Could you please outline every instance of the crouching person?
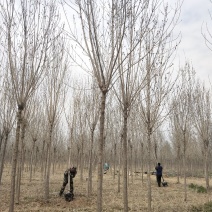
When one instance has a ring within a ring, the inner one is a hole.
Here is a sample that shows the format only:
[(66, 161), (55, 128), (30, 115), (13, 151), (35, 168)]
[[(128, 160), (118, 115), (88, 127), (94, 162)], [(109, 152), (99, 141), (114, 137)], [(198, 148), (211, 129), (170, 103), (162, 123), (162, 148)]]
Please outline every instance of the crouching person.
[(77, 173), (77, 169), (76, 167), (72, 167), (68, 169), (64, 172), (64, 177), (62, 186), (60, 190), (59, 194), (61, 197), (64, 192), (65, 188), (68, 183), (68, 179), (69, 180), (70, 188), (69, 192), (64, 195), (66, 200), (69, 201), (73, 200), (74, 196), (73, 190), (74, 191), (73, 183), (73, 179), (76, 175)]

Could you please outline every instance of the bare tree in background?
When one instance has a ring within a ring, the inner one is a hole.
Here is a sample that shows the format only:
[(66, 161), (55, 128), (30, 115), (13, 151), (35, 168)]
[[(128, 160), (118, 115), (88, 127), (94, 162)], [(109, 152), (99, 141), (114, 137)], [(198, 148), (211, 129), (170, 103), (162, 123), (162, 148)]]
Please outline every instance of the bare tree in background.
[(50, 172), (52, 157), (51, 155), (53, 139), (53, 132), (58, 121), (59, 121), (65, 100), (66, 91), (66, 87), (64, 81), (68, 67), (67, 57), (65, 52), (66, 50), (66, 43), (64, 42), (64, 38), (60, 37), (62, 38), (55, 40), (52, 46), (51, 46), (47, 61), (48, 76), (46, 78), (43, 85), (44, 95), (46, 110), (47, 117), (48, 121), (47, 122), (48, 127), (47, 131), (48, 133), (46, 153), (46, 170), (44, 184), (44, 198), (47, 202), (49, 198), (49, 192)]
[(43, 117), (41, 113), (42, 110), (41, 105), (39, 98), (40, 94), (40, 90), (38, 90), (35, 94), (31, 100), (29, 108), (28, 120), (28, 131), (29, 131), (31, 147), (30, 152), (31, 152), (30, 157), (30, 161), (29, 172), (30, 170), (29, 178), (29, 182), (33, 181), (32, 180), (33, 172), (33, 166), (35, 169), (35, 165), (36, 149), (36, 144), (38, 140), (39, 138), (40, 140), (40, 134), (42, 127), (43, 129), (42, 123), (42, 119)]
[[(203, 37), (205, 41), (206, 46), (208, 47), (211, 52), (212, 50), (212, 35), (211, 28), (208, 24), (207, 22), (203, 24), (202, 27), (201, 32)], [(212, 21), (212, 14), (210, 10), (209, 13), (211, 21)], [(212, 1), (210, 0), (210, 1), (212, 5)]]
[(209, 160), (210, 142), (212, 133), (212, 129), (211, 104), (211, 94), (210, 90), (208, 90), (202, 85), (198, 83), (196, 86), (193, 96), (192, 111), (192, 117), (194, 120), (194, 125), (197, 132), (201, 140), (201, 144), (204, 161), (204, 169), (206, 188), (208, 192), (209, 190)]
[[(102, 195), (103, 173), (103, 156), (104, 136), (106, 98), (112, 82), (114, 75), (117, 71), (117, 59), (121, 49), (122, 43), (126, 28), (127, 6), (127, 0), (116, 0), (112, 2), (107, 2), (87, 0), (79, 0), (70, 6), (75, 9), (80, 19), (81, 30), (82, 34), (82, 39), (78, 37), (79, 30), (75, 29), (70, 29), (69, 36), (78, 46), (78, 50), (82, 51), (89, 59), (92, 68), (84, 68), (92, 71), (92, 74), (95, 78), (101, 92), (101, 105), (99, 134), (98, 157), (98, 177), (97, 200), (97, 211), (102, 211)], [(83, 59), (79, 64), (85, 65), (85, 60)], [(82, 59), (81, 54), (77, 54), (78, 58)], [(101, 7), (103, 3), (105, 7)]]
[[(180, 10), (180, 4), (170, 13), (168, 5), (163, 5), (163, 1), (154, 1), (151, 5), (153, 12), (154, 10), (153, 16), (154, 18), (149, 27), (148, 33), (145, 35), (144, 42), (144, 47), (146, 54), (143, 64), (142, 70), (145, 75), (145, 88), (141, 90), (140, 99), (140, 114), (144, 124), (144, 127), (147, 138), (147, 153), (148, 166), (147, 170), (148, 186), (148, 211), (151, 211), (151, 203), (152, 199), (151, 186), (151, 179), (150, 175), (152, 163), (152, 136), (156, 129), (160, 126), (167, 116), (169, 112), (167, 109), (167, 101), (175, 83), (175, 78), (173, 77), (173, 73), (171, 69), (173, 57), (177, 46), (179, 41), (173, 39), (173, 32), (177, 22), (179, 16)], [(161, 13), (157, 10), (163, 11)], [(169, 16), (171, 17), (169, 21)]]
[(93, 93), (89, 93), (85, 98), (86, 98), (86, 106), (88, 110), (89, 111), (90, 111), (89, 115), (87, 112), (86, 120), (87, 118), (89, 128), (90, 130), (89, 149), (89, 160), (88, 179), (88, 188), (87, 192), (89, 198), (90, 197), (92, 193), (93, 178), (92, 173), (93, 175), (93, 164), (92, 166), (93, 160), (93, 155), (94, 139), (94, 135), (98, 120), (99, 120), (99, 94), (97, 90), (97, 89), (94, 88), (90, 91)]
[(175, 128), (179, 133), (178, 135), (180, 140), (180, 144), (182, 149), (183, 164), (184, 184), (184, 201), (187, 201), (187, 188), (186, 173), (187, 167), (186, 169), (187, 150), (189, 142), (191, 138), (191, 121), (192, 109), (191, 105), (193, 104), (192, 101), (192, 95), (194, 87), (193, 87), (195, 82), (194, 79), (194, 71), (192, 66), (188, 63), (186, 63), (184, 67), (181, 70), (180, 87), (179, 93), (174, 98), (173, 116), (174, 124)]
[[(124, 211), (127, 212), (128, 210), (128, 149), (132, 149), (132, 145), (129, 141), (128, 136), (128, 119), (134, 103), (144, 85), (143, 83), (145, 76), (145, 74), (142, 75), (142, 71), (141, 67), (143, 57), (145, 57), (142, 46), (143, 42), (143, 37), (145, 37), (146, 31), (150, 22), (152, 21), (151, 19), (147, 20), (146, 14), (148, 10), (147, 2), (140, 3), (138, 7), (138, 0), (128, 2), (127, 11), (128, 17), (127, 15), (126, 25), (127, 27), (122, 48), (118, 57), (118, 71), (119, 77), (117, 81), (113, 88), (119, 102), (122, 113), (123, 118), (122, 129), (122, 135), (123, 155), (126, 157), (123, 157), (123, 199)], [(131, 152), (131, 159), (132, 157), (132, 150)], [(127, 58), (125, 60), (126, 54)]]
[(177, 176), (177, 183), (180, 183), (180, 173), (181, 169), (182, 151), (182, 147), (181, 142), (182, 138), (181, 134), (181, 130), (179, 126), (178, 117), (178, 111), (173, 107), (176, 105), (176, 101), (174, 98), (173, 101), (171, 104), (174, 104), (171, 106), (173, 109), (170, 115), (170, 117), (171, 139), (174, 149), (175, 153), (176, 151), (176, 156)]
[(5, 73), (5, 76), (1, 87), (2, 89), (2, 94), (0, 99), (1, 103), (1, 108), (0, 115), (1, 125), (0, 144), (0, 185), (1, 187), (1, 182), (4, 166), (5, 157), (8, 140), (9, 135), (12, 130), (14, 124), (15, 118), (15, 103), (11, 95), (11, 87), (8, 81), (7, 73)]
[(1, 4), (1, 17), (4, 22), (2, 29), (6, 34), (6, 42), (5, 49), (9, 63), (10, 80), (13, 88), (12, 92), (17, 103), (18, 108), (17, 113), (16, 138), (14, 146), (13, 158), (11, 174), (10, 204), (9, 210), (10, 212), (14, 211), (14, 201), (15, 187), (16, 169), (18, 152), (20, 133), (20, 128), (22, 121), (22, 113), (29, 99), (36, 89), (39, 83), (42, 78), (46, 61), (48, 49), (52, 42), (55, 38), (51, 35), (55, 35), (56, 28), (58, 24), (56, 16), (56, 9), (53, 2), (49, 3), (48, 1), (37, 1), (21, 0), (19, 5), (14, 1), (4, 0)]

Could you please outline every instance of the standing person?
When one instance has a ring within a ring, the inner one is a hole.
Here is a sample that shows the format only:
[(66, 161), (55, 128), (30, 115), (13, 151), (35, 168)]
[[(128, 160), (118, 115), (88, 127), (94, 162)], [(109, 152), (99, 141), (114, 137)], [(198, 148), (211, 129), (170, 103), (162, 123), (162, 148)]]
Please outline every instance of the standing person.
[(159, 162), (158, 164), (155, 168), (156, 172), (156, 176), (158, 185), (158, 187), (161, 187), (161, 180), (163, 168)]
[(68, 169), (64, 172), (64, 176), (63, 183), (61, 189), (59, 193), (59, 194), (61, 197), (63, 193), (67, 184), (68, 184), (68, 176), (70, 176), (70, 190), (69, 195), (70, 193), (72, 200), (74, 196), (73, 191), (74, 190), (73, 185), (73, 179), (76, 175), (77, 173), (77, 169), (76, 167), (72, 167)]

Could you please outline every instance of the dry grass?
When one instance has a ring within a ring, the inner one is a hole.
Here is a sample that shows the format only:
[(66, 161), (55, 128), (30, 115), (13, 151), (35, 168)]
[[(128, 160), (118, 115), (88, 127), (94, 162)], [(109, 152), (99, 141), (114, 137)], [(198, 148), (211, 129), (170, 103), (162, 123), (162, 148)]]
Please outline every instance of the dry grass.
[[(87, 184), (86, 180), (80, 181), (79, 173), (74, 179), (74, 189), (75, 199), (71, 202), (66, 202), (63, 197), (59, 197), (58, 195), (62, 182), (64, 169), (58, 169), (55, 174), (51, 176), (50, 189), (50, 199), (48, 203), (43, 201), (42, 193), (43, 193), (40, 173), (36, 173), (33, 177), (33, 181), (29, 184), (29, 173), (24, 171), (21, 189), (21, 195), (20, 204), (15, 204), (15, 211), (27, 212), (34, 211), (84, 211), (91, 212), (96, 211), (96, 176), (94, 176), (94, 191), (92, 197), (87, 198), (86, 193)], [(165, 179), (168, 183), (168, 187), (162, 187), (158, 188), (155, 181), (155, 176), (152, 176), (152, 207), (154, 212), (183, 212), (190, 211), (191, 206), (197, 206), (208, 202), (210, 194), (198, 193), (193, 190), (188, 188), (188, 201), (184, 203), (184, 191), (182, 182), (183, 182), (182, 178), (180, 184), (176, 184), (176, 178), (168, 177)], [(103, 209), (108, 212), (123, 211), (122, 194), (117, 192), (117, 175), (114, 181), (112, 175), (109, 171), (108, 173), (104, 175), (103, 196)], [(133, 177), (133, 181), (129, 179), (129, 192), (128, 196), (129, 200), (129, 211), (147, 211), (147, 189), (146, 176), (145, 176), (143, 185), (142, 183), (140, 174)], [(10, 170), (6, 169), (3, 176), (3, 181), (0, 187), (0, 212), (8, 211), (9, 201), (10, 179), (10, 175), (9, 177)], [(204, 186), (204, 179), (188, 178), (188, 184), (192, 183)]]

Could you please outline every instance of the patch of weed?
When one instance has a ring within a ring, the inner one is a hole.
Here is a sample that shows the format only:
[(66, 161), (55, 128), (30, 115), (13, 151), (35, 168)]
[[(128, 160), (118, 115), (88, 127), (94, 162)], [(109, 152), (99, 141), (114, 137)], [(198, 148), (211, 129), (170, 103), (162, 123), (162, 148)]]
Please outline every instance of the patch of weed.
[(212, 212), (212, 202), (209, 202), (202, 205), (196, 206), (192, 206), (190, 210), (188, 211), (193, 212), (205, 212), (203, 211), (208, 212)]
[(206, 188), (202, 186), (198, 186), (197, 189), (197, 193), (207, 193), (207, 192)]
[(190, 183), (188, 187), (196, 191), (198, 192), (196, 193), (207, 193), (207, 191), (205, 187), (201, 186), (191, 183), (191, 185)]
[(191, 184), (190, 183), (188, 187), (192, 189), (196, 189), (196, 186), (198, 185), (196, 185), (192, 183)]

